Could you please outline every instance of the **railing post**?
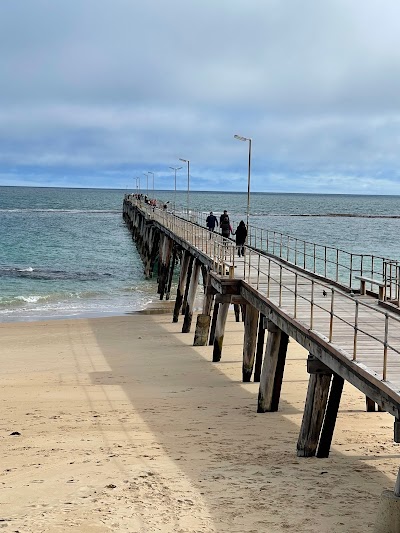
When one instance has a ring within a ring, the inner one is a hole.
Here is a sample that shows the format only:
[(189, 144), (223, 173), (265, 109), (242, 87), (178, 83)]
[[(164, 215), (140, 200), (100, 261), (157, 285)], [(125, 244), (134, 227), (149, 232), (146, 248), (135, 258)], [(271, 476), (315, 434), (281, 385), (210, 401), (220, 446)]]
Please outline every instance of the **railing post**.
[(252, 251), (250, 247), (249, 250), (248, 248), (249, 254), (248, 271), (248, 282), (250, 285), (251, 279), (251, 253)]
[(279, 283), (279, 307), (281, 307), (282, 303), (282, 265), (280, 265)]
[(314, 280), (312, 280), (311, 283), (311, 301), (310, 326), (311, 331), (313, 328), (313, 315), (314, 307), (313, 309), (314, 301)]
[(313, 270), (315, 274), (316, 271), (316, 245), (314, 242), (313, 249)]
[(324, 276), (326, 279), (327, 275), (327, 248), (328, 247), (324, 246)]
[(384, 344), (384, 348), (383, 369), (383, 380), (386, 381), (387, 375), (387, 358), (388, 338), (389, 318), (389, 317), (388, 313), (385, 313), (385, 329)]
[(243, 267), (244, 271), (243, 274), (243, 279), (246, 280), (246, 271), (247, 257), (248, 255), (247, 250), (250, 248), (247, 248), (243, 257)]
[(295, 242), (295, 258), (294, 263), (297, 267), (297, 243), (298, 239), (296, 237)]
[(271, 262), (271, 258), (268, 258), (268, 276), (267, 293), (267, 298), (271, 297), (270, 296), (270, 280)]
[(336, 282), (338, 282), (339, 272), (339, 249), (337, 249), (336, 252)]
[(257, 278), (257, 290), (259, 290), (259, 285), (260, 269), (260, 260), (261, 256), (262, 255), (258, 254), (258, 261)]
[(333, 332), (333, 328), (334, 308), (334, 298), (335, 292), (333, 286), (331, 289), (331, 298), (330, 317), (329, 336), (329, 342), (332, 342)]
[(353, 356), (352, 360), (356, 362), (357, 356), (357, 344), (358, 324), (358, 319), (359, 303), (357, 299), (355, 302), (356, 307), (355, 308), (355, 318), (354, 329), (353, 348)]
[(289, 260), (289, 253), (290, 241), (290, 237), (288, 234), (287, 239), (287, 253), (286, 258), (288, 262)]
[(297, 300), (298, 282), (298, 275), (299, 274), (295, 273), (295, 290), (294, 307), (294, 318), (297, 318)]
[(349, 284), (350, 289), (352, 286), (352, 278), (353, 262), (353, 255), (351, 252), (350, 257), (350, 268), (349, 277), (350, 275)]
[(304, 240), (303, 245), (304, 243), (303, 248), (303, 268), (306, 269), (306, 243)]

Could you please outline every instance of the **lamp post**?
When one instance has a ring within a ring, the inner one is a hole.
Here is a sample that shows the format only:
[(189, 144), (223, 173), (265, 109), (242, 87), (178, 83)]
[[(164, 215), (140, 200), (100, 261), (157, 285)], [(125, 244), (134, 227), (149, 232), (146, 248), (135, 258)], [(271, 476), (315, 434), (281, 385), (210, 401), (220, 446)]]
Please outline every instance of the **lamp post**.
[(189, 202), (190, 184), (190, 161), (182, 158), (179, 158), (180, 161), (187, 163), (187, 217), (189, 221)]
[(174, 180), (174, 214), (175, 216), (176, 206), (176, 174), (177, 170), (179, 170), (183, 168), (181, 167), (168, 167), (173, 170), (174, 170), (175, 177)]
[(248, 165), (248, 177), (247, 198), (247, 221), (246, 226), (248, 231), (249, 222), (250, 200), (250, 189), (251, 157), (251, 151), (252, 139), (237, 135), (234, 135), (234, 138), (241, 141), (249, 141)]
[(148, 171), (148, 174), (152, 174), (152, 183), (153, 197), (154, 199), (154, 172)]
[(146, 183), (147, 197), (149, 192), (148, 187), (148, 173), (143, 173), (146, 177)]
[(136, 179), (138, 190), (139, 195), (141, 191), (140, 190), (140, 177), (138, 177), (140, 176), (136, 177)]

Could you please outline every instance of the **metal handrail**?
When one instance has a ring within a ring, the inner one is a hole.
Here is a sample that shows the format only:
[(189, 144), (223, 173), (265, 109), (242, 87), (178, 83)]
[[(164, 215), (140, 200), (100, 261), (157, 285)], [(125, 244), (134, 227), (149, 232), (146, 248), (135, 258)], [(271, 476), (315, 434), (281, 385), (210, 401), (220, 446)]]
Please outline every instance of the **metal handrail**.
[[(323, 245), (295, 237), (279, 231), (261, 228), (250, 224), (248, 228), (247, 245), (277, 256), (298, 267), (336, 282), (352, 290), (359, 288), (358, 276), (370, 277), (377, 281), (386, 281), (385, 263), (389, 263), (398, 265), (399, 261), (376, 255), (352, 253), (337, 247)], [(189, 215), (191, 221), (205, 227), (207, 214), (201, 211), (192, 210)], [(180, 218), (187, 218), (187, 213), (182, 207)], [(397, 282), (397, 296), (400, 295), (400, 282)], [(373, 290), (372, 283), (369, 290)], [(231, 225), (235, 225), (234, 220)]]
[[(310, 304), (310, 312), (307, 325), (313, 330), (314, 311), (317, 308), (330, 315), (328, 339), (331, 344), (334, 340), (334, 320), (344, 323), (353, 330), (352, 349), (349, 359), (354, 361), (358, 360), (358, 340), (362, 334), (380, 344), (383, 350), (382, 371), (382, 380), (387, 381), (388, 365), (388, 350), (400, 355), (400, 349), (389, 342), (389, 324), (395, 324), (394, 328), (399, 328), (400, 318), (390, 314), (386, 311), (351, 296), (340, 290), (314, 279), (310, 279), (307, 275), (294, 271), (273, 258), (264, 256), (264, 260), (268, 263), (267, 270), (260, 270), (259, 266), (252, 269), (256, 270), (256, 277), (252, 275), (250, 266), (245, 279), (248, 284), (260, 290), (259, 285), (260, 273), (267, 278), (267, 297), (272, 301), (270, 285), (274, 283), (280, 288), (276, 300), (277, 305), (282, 308), (285, 304), (285, 292), (293, 295), (292, 301), (293, 307), (293, 318), (298, 319), (298, 301), (301, 300)], [(366, 309), (376, 317), (377, 328), (381, 328), (380, 337), (360, 325), (360, 313)], [(335, 312), (335, 304), (339, 299), (351, 302), (354, 307), (352, 322)], [(315, 301), (314, 297), (316, 285), (326, 293), (330, 292), (331, 298), (328, 306), (324, 306)], [(293, 275), (294, 285), (283, 284), (283, 270)], [(249, 257), (261, 254), (253, 249), (246, 247), (246, 252)], [(279, 277), (271, 275), (271, 263), (279, 270)], [(303, 293), (299, 292), (298, 278), (303, 279)], [(304, 282), (308, 282), (310, 295), (304, 294)], [(395, 338), (400, 344), (400, 336)], [(301, 318), (303, 324), (307, 319)], [(256, 281), (252, 281), (254, 277)]]

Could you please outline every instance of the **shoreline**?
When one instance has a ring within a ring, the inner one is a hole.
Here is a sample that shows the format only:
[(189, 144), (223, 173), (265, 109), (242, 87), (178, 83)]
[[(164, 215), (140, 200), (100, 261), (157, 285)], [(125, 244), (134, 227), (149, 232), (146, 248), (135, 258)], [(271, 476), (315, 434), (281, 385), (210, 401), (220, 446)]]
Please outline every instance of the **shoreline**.
[(346, 382), (329, 459), (297, 458), (296, 445), (307, 387), (306, 350), (290, 341), (279, 412), (257, 414), (258, 383), (241, 383), (243, 324), (235, 322), (233, 313), (229, 312), (221, 363), (212, 364), (210, 347), (193, 347), (193, 333), (181, 334), (181, 323), (172, 323), (168, 315), (147, 313), (100, 318), (0, 324), (2, 340), (0, 400), (3, 406), (1, 449), (3, 463), (2, 518), (12, 531), (55, 533), (66, 532), (93, 533), (162, 531), (166, 533), (240, 533), (254, 531), (321, 533), (361, 533), (372, 530), (381, 490), (392, 487), (398, 470), (399, 448), (391, 442), (393, 418), (386, 413), (366, 413), (364, 397)]
[(140, 309), (108, 311), (103, 312), (97, 311), (83, 311), (79, 313), (69, 314), (62, 314), (50, 316), (46, 315), (38, 315), (29, 317), (23, 316), (17, 316), (10, 318), (8, 315), (6, 320), (0, 319), (0, 324), (25, 323), (31, 323), (58, 320), (75, 320), (99, 318), (119, 317), (140, 314), (162, 314), (172, 312), (175, 301), (171, 299), (169, 300), (153, 300), (147, 303), (144, 307)]

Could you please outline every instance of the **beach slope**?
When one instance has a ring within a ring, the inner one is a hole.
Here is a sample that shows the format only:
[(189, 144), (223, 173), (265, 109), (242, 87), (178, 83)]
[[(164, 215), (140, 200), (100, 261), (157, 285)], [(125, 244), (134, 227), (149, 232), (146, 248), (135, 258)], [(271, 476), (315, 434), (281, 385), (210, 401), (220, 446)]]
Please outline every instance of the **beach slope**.
[(11, 532), (74, 532), (95, 533), (118, 532), (239, 532), (371, 532), (381, 491), (393, 487), (399, 463), (399, 448), (392, 443), (393, 418), (385, 413), (365, 413), (364, 398), (351, 385), (345, 387), (330, 459), (297, 459), (296, 446), (307, 386), (306, 352), (295, 343), (290, 342), (279, 413), (256, 414), (258, 384), (241, 384), (243, 325), (229, 315), (221, 364), (211, 364), (211, 347), (193, 347), (193, 334), (181, 334), (181, 325), (172, 323), (170, 314), (140, 314), (121, 317), (6, 324), (0, 325), (1, 347), (0, 401), (2, 414), (0, 440), (1, 465), (0, 526)]

